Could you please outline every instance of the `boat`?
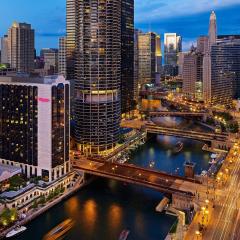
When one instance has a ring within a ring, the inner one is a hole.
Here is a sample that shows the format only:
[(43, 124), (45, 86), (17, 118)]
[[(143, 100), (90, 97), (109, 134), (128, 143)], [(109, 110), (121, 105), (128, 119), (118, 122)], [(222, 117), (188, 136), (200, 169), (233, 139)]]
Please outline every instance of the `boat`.
[(56, 240), (63, 236), (69, 231), (71, 230), (74, 225), (74, 221), (71, 219), (67, 219), (55, 227), (44, 236), (43, 240)]
[(127, 240), (128, 236), (129, 236), (130, 232), (129, 230), (123, 230), (120, 235), (119, 238), (119, 240)]
[(27, 228), (23, 226), (17, 226), (17, 227), (10, 231), (6, 236), (6, 238), (10, 238), (14, 236), (18, 235), (26, 230)]
[(178, 143), (176, 144), (174, 149), (173, 152), (175, 153), (179, 153), (183, 148), (184, 144), (183, 143), (179, 141), (180, 142), (176, 142)]
[(217, 161), (213, 159), (210, 161), (209, 160), (209, 164), (212, 165), (217, 163)]
[(153, 160), (149, 162), (151, 163), (149, 164), (150, 168), (153, 168), (155, 166), (155, 162)]

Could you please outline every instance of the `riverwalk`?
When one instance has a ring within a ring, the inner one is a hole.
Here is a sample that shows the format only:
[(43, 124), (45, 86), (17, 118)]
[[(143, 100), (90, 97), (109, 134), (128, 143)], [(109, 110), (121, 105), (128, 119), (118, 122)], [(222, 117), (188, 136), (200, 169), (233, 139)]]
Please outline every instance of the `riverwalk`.
[(85, 185), (84, 178), (84, 176), (80, 175), (79, 176), (77, 180), (73, 186), (66, 190), (65, 191), (63, 194), (56, 198), (52, 201), (47, 203), (41, 207), (37, 209), (32, 209), (27, 212), (25, 218), (21, 220), (16, 222), (14, 225), (9, 228), (5, 230), (0, 232), (0, 239), (3, 239), (6, 235), (6, 234), (12, 230), (17, 226), (20, 225), (20, 226), (25, 225), (33, 220), (53, 207), (62, 201), (66, 199), (76, 193), (79, 189)]

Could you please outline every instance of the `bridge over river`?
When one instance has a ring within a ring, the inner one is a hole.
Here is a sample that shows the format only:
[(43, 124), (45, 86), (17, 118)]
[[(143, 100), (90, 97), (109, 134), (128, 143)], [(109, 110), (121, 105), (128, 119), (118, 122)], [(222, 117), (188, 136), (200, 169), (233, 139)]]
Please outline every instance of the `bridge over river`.
[[(131, 164), (121, 164), (109, 162), (96, 161), (92, 161), (84, 159), (80, 159), (73, 162), (73, 168), (77, 170), (83, 171), (88, 174), (116, 180), (128, 183), (139, 185), (153, 189), (164, 193), (171, 194), (176, 194), (188, 199), (190, 201), (193, 199), (195, 190), (202, 186), (199, 181), (192, 179), (174, 175), (169, 174), (165, 172), (156, 171), (151, 169), (142, 168)], [(193, 188), (188, 186), (196, 186)]]

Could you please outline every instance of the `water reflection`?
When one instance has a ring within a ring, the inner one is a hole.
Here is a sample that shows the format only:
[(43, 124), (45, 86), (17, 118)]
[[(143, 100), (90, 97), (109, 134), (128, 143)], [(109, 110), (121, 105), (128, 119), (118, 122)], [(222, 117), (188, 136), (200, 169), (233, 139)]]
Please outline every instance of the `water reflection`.
[(95, 226), (96, 221), (98, 212), (97, 205), (94, 199), (89, 199), (84, 203), (83, 210), (83, 215), (81, 216), (84, 220), (84, 224), (87, 230), (87, 231), (92, 232)]
[(118, 229), (122, 221), (122, 209), (119, 205), (115, 204), (113, 204), (109, 207), (108, 216), (108, 220), (109, 224), (114, 230)]

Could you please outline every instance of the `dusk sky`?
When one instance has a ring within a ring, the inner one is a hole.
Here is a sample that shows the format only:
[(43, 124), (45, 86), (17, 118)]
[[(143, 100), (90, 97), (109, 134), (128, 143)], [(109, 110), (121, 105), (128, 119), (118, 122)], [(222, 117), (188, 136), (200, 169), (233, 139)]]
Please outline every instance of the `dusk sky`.
[[(217, 15), (218, 29), (218, 34), (240, 34), (240, 0), (180, 0), (173, 0), (169, 1), (163, 0), (135, 0), (135, 27), (147, 31), (151, 30), (161, 34), (165, 32), (176, 32), (183, 36), (183, 47), (185, 51), (195, 40), (200, 35), (207, 34), (209, 17), (211, 10), (215, 10)], [(38, 49), (45, 47), (58, 47), (58, 37), (65, 35), (65, 10), (66, 0), (43, 0), (39, 1), (27, 0), (10, 0), (1, 2), (1, 9), (0, 20), (1, 24), (0, 33), (1, 36), (8, 32), (7, 30), (14, 20), (21, 22), (26, 22), (31, 23), (36, 32), (36, 48)]]

